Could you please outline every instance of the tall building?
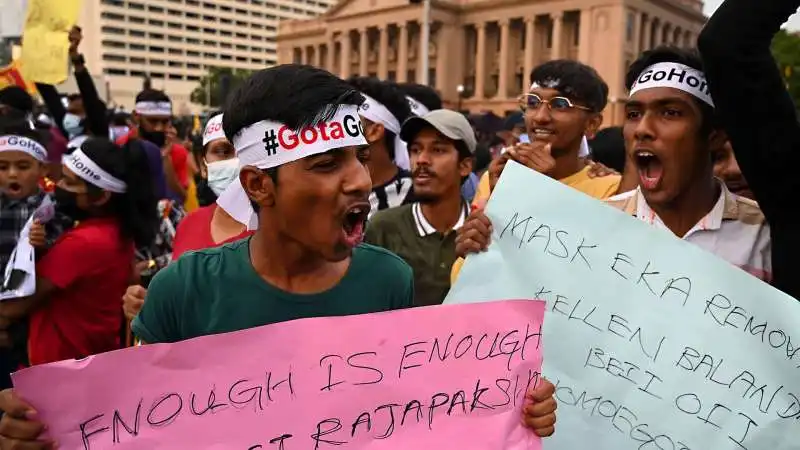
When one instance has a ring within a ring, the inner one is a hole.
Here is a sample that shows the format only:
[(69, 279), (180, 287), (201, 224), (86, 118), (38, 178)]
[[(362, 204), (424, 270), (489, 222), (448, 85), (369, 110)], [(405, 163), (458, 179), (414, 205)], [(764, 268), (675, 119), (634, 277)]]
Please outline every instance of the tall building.
[[(516, 98), (527, 88), (529, 75), (533, 67), (548, 60), (562, 58), (576, 59), (595, 68), (609, 85), (609, 105), (604, 115), (606, 125), (622, 123), (623, 101), (628, 95), (623, 83), (627, 66), (643, 51), (661, 44), (693, 46), (706, 19), (702, 12), (702, 0), (573, 0), (565, 3), (548, 0), (432, 0), (430, 17), (429, 64), (428, 82), (440, 92), (447, 105), (473, 111), (492, 111), (499, 115), (518, 110)], [(423, 7), (408, 0), (341, 0), (321, 17), (311, 20), (281, 22), (278, 35), (279, 63), (298, 62), (317, 65), (343, 77), (354, 75), (376, 76), (383, 79), (425, 82), (421, 77), (420, 38)]]
[(226, 67), (251, 70), (260, 69), (277, 63), (276, 34), (279, 20), (316, 17), (326, 10), (335, 0), (85, 0), (78, 24), (83, 28), (84, 39), (81, 48), (91, 73), (104, 75), (111, 103), (131, 111), (137, 93), (142, 89), (144, 77), (150, 76), (152, 87), (165, 90), (172, 98), (176, 114), (196, 113), (203, 106), (191, 104), (190, 95), (211, 67)]

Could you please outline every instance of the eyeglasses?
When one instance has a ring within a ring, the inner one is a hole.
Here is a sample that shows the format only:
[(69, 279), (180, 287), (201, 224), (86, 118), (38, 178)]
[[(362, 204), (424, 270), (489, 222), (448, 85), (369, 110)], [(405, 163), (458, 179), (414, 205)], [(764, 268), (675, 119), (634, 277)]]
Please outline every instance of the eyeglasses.
[(519, 106), (523, 112), (529, 110), (534, 111), (538, 110), (541, 105), (546, 104), (551, 111), (566, 111), (572, 109), (578, 109), (586, 111), (592, 111), (592, 109), (588, 107), (574, 104), (569, 98), (559, 96), (553, 97), (546, 101), (536, 94), (532, 94), (528, 93), (519, 97)]

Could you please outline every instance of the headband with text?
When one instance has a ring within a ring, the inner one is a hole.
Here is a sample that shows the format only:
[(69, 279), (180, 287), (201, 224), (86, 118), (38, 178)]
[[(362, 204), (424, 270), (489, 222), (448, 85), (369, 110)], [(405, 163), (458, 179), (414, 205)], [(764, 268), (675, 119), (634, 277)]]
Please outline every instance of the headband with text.
[(209, 143), (217, 140), (226, 138), (222, 125), (223, 115), (219, 114), (210, 119), (207, 123), (204, 130), (203, 137), (202, 145), (205, 146)]
[(0, 136), (0, 152), (9, 151), (17, 151), (25, 153), (37, 160), (44, 163), (47, 159), (47, 152), (44, 146), (34, 140), (22, 136), (10, 135)]
[(417, 116), (422, 116), (430, 112), (427, 107), (426, 107), (420, 102), (410, 96), (406, 96), (406, 98), (413, 114)]
[(373, 122), (382, 124), (384, 128), (395, 134), (395, 153), (394, 162), (400, 169), (409, 170), (410, 164), (406, 143), (399, 137), (401, 126), (400, 122), (395, 115), (390, 112), (384, 105), (366, 94), (362, 93), (365, 100), (358, 109), (359, 114), (363, 117)]
[[(282, 123), (271, 121), (261, 121), (245, 128), (234, 137), (233, 143), (241, 167), (254, 166), (260, 169), (267, 169), (276, 167), (308, 157), (344, 147), (368, 145), (357, 107), (353, 105), (340, 105), (331, 119), (312, 126), (307, 126), (297, 131)], [(249, 199), (240, 182), (234, 182), (217, 198), (217, 204), (233, 218), (246, 226), (249, 231), (258, 228), (258, 220)]]
[(113, 176), (101, 168), (84, 153), (80, 148), (70, 154), (62, 156), (62, 163), (78, 176), (87, 182), (96, 186), (104, 190), (116, 193), (125, 193), (127, 189), (126, 183)]
[(160, 102), (143, 101), (135, 103), (135, 110), (139, 115), (146, 116), (172, 116), (172, 111), (171, 102), (166, 101)]
[(669, 62), (665, 62), (652, 65), (643, 71), (638, 77), (631, 88), (630, 97), (642, 90), (651, 88), (662, 87), (674, 88), (685, 92), (697, 98), (713, 107), (714, 105), (704, 73), (698, 70), (682, 64)]

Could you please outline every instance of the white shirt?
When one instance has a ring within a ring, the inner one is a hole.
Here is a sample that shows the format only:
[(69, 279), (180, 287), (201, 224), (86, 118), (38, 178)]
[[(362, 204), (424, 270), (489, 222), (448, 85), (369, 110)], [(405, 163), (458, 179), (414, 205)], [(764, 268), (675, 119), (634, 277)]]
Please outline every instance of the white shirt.
[[(766, 282), (771, 281), (772, 270), (771, 263), (771, 242), (769, 226), (756, 202), (733, 194), (720, 182), (721, 194), (715, 205), (682, 239), (695, 244)], [(650, 208), (639, 188), (635, 190), (617, 195), (606, 200), (608, 204), (658, 228), (669, 231), (657, 214)]]

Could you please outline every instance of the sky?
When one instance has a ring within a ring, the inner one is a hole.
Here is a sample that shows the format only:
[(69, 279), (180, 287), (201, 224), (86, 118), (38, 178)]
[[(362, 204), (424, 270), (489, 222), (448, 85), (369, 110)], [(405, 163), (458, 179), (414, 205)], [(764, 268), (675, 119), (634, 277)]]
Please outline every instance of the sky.
[[(719, 7), (723, 0), (705, 0), (705, 14), (709, 16)], [(796, 14), (792, 16), (788, 23), (788, 28), (794, 30), (800, 30), (800, 14)], [(769, 0), (762, 0), (765, 1), (771, 1)]]

